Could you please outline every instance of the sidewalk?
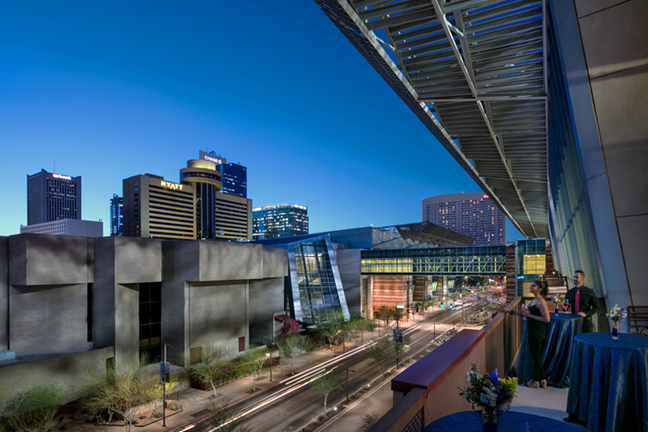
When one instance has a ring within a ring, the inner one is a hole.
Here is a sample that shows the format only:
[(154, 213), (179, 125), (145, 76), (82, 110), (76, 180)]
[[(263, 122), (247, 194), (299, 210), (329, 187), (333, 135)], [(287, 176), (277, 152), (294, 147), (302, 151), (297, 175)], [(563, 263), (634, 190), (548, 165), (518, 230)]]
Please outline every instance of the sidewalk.
[[(205, 417), (209, 414), (206, 410), (212, 410), (214, 405), (219, 406), (229, 400), (229, 404), (240, 401), (252, 395), (253, 377), (250, 375), (217, 388), (217, 398), (213, 398), (213, 391), (203, 391), (191, 388), (180, 391), (179, 402), (184, 410), (166, 419), (166, 427), (162, 427), (162, 420), (156, 422), (143, 427), (137, 427), (133, 424), (133, 431), (152, 432), (172, 431), (178, 427)], [(294, 362), (294, 369), (295, 375), (335, 357), (335, 350), (321, 348), (303, 354), (297, 357)], [(270, 382), (270, 370), (266, 369), (256, 383), (257, 390), (254, 394), (270, 393), (271, 389), (279, 385), (280, 381), (290, 377), (290, 368), (282, 361), (280, 365), (273, 368), (272, 375), (274, 381)], [(66, 430), (76, 432), (115, 432), (121, 429), (112, 426), (106, 426), (91, 424), (79, 424), (74, 426), (70, 424), (66, 426)], [(346, 351), (356, 348), (355, 342), (346, 342)], [(342, 348), (338, 346), (337, 355), (342, 354)], [(369, 339), (365, 336), (365, 342)]]

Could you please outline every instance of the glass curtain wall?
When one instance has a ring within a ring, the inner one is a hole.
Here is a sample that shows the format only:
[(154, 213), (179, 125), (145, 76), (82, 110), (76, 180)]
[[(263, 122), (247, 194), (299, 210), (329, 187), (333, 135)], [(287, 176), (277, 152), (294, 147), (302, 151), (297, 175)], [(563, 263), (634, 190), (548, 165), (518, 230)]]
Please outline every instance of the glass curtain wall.
[(196, 210), (197, 230), (197, 237), (200, 239), (211, 239), (215, 238), (215, 208), (216, 188), (210, 184), (197, 182), (195, 185), (196, 195)]
[(139, 283), (139, 333), (140, 359), (144, 358), (147, 364), (154, 363), (160, 361), (161, 355), (161, 282), (153, 283)]
[(517, 296), (532, 296), (529, 289), (532, 282), (539, 279), (541, 275), (544, 275), (546, 271), (546, 239), (529, 239), (525, 240), (519, 240), (516, 242), (517, 258), (516, 270), (517, 278)]
[[(331, 256), (332, 244), (328, 244), (324, 238), (307, 242), (289, 245), (289, 259), (294, 258), (294, 274), (290, 276), (297, 279), (292, 281), (292, 288), (293, 304), (299, 302), (300, 312), (295, 314), (297, 319), (309, 323), (314, 323), (330, 321), (341, 315), (346, 319), (350, 319), (336, 261)], [(298, 294), (298, 299), (294, 298)]]
[(562, 56), (556, 37), (552, 13), (548, 13), (548, 66), (549, 123), (549, 132), (548, 139), (549, 155), (548, 172), (550, 191), (550, 228), (552, 235), (555, 254), (559, 258), (553, 261), (561, 274), (569, 276), (576, 270), (583, 270), (587, 275), (587, 286), (604, 287), (597, 261), (598, 256), (593, 225), (582, 168), (582, 163), (569, 95), (569, 90), (566, 84), (564, 66), (561, 60)]
[(506, 268), (506, 246), (485, 246), (483, 247), (463, 247), (416, 249), (367, 250), (361, 252), (361, 274), (418, 274), (441, 275), (504, 275)]

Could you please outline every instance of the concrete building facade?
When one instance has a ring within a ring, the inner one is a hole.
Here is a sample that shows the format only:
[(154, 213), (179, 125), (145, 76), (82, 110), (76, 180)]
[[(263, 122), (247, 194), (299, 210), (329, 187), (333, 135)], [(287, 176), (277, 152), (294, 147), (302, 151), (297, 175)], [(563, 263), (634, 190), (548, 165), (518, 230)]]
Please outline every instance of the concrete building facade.
[[(80, 369), (87, 362), (106, 364), (112, 357), (116, 366), (131, 364), (138, 361), (141, 353), (159, 353), (164, 342), (173, 344), (168, 354), (171, 363), (180, 364), (181, 358), (204, 345), (217, 345), (235, 354), (249, 348), (250, 342), (263, 343), (273, 339), (273, 316), (283, 309), (284, 278), (288, 275), (287, 255), (283, 249), (251, 244), (210, 241), (171, 241), (126, 237), (107, 237), (96, 239), (82, 237), (21, 234), (9, 237), (0, 237), (0, 314), (9, 320), (0, 320), (0, 378), (28, 362), (37, 375), (47, 360), (71, 355)], [(157, 288), (160, 294), (159, 301), (143, 298), (143, 291)], [(68, 368), (55, 378), (75, 382), (74, 371)], [(159, 315), (151, 320), (157, 314), (151, 306), (157, 304)], [(160, 329), (156, 336), (151, 329), (156, 326)], [(159, 357), (149, 357), (150, 362), (159, 361)]]

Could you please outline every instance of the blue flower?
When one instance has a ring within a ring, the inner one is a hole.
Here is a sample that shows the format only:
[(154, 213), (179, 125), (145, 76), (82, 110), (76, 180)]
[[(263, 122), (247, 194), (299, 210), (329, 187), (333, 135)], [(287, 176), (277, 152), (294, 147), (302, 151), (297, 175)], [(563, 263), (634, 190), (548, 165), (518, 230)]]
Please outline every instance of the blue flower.
[(502, 399), (503, 395), (503, 391), (500, 385), (499, 381), (498, 372), (496, 368), (488, 377), (492, 384), (495, 389), (495, 392), (497, 396), (497, 400), (498, 400)]
[(496, 387), (499, 385), (499, 381), (498, 372), (496, 368), (490, 375), (489, 378), (494, 387)]

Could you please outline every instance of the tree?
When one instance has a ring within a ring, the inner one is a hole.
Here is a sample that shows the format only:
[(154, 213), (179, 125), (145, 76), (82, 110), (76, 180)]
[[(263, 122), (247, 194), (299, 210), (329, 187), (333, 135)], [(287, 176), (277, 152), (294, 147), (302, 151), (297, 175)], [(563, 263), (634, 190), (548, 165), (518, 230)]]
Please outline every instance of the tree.
[(24, 390), (13, 392), (5, 387), (2, 391), (3, 395), (0, 405), (0, 431), (15, 432), (45, 432), (58, 427), (61, 423), (61, 418), (58, 407), (65, 401), (65, 394), (60, 384), (55, 381), (47, 383), (37, 384)]
[(330, 323), (325, 324), (318, 324), (317, 329), (317, 333), (323, 337), (329, 342), (329, 346), (333, 344), (335, 351), (335, 356), (337, 353), (337, 345), (340, 338), (341, 328), (340, 324)]
[(377, 422), (380, 418), (380, 415), (376, 413), (370, 413), (372, 414), (367, 414), (362, 416), (361, 423), (361, 432), (368, 432)]
[(385, 305), (381, 305), (374, 313), (376, 317), (384, 322), (384, 326), (388, 326), (389, 322), (392, 318), (394, 309), (389, 307)]
[(325, 416), (327, 413), (327, 400), (328, 396), (331, 392), (337, 388), (341, 387), (345, 380), (341, 373), (335, 372), (331, 369), (326, 372), (322, 375), (314, 382), (313, 387), (313, 392), (324, 395), (324, 410)]
[(367, 354), (373, 359), (372, 365), (378, 365), (380, 368), (383, 375), (387, 372), (395, 356), (395, 352), (393, 346), (393, 342), (386, 337), (371, 345), (366, 350)]
[(266, 360), (265, 351), (255, 350), (257, 351), (247, 351), (243, 356), (243, 363), (247, 365), (253, 374), (253, 391), (256, 391), (256, 381), (260, 375)]
[(205, 385), (209, 385), (212, 389), (214, 393), (214, 397), (217, 397), (216, 383), (220, 372), (226, 369), (231, 363), (229, 359), (229, 354), (226, 350), (210, 345), (205, 345), (200, 348), (200, 358), (198, 363), (192, 364), (191, 359), (187, 358), (184, 355), (182, 359), (184, 366), (184, 370), (191, 379), (196, 379)]
[(226, 400), (223, 405), (214, 408), (214, 415), (209, 418), (209, 423), (213, 426), (220, 432), (251, 432), (249, 428), (242, 426), (243, 421), (243, 417), (238, 417), (237, 412), (234, 408), (229, 406), (229, 400)]
[(294, 374), (294, 360), (295, 358), (308, 350), (308, 341), (304, 337), (298, 336), (290, 336), (281, 341), (277, 344), (277, 348), (282, 359), (284, 359), (290, 368), (290, 375)]
[(122, 367), (116, 370), (109, 370), (106, 374), (88, 375), (88, 382), (87, 395), (84, 401), (85, 408), (95, 414), (107, 412), (111, 421), (113, 415), (118, 414), (126, 420), (126, 431), (131, 431), (132, 422), (141, 405), (153, 401), (158, 395), (160, 377), (150, 369), (145, 369), (138, 365), (129, 367)]

